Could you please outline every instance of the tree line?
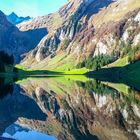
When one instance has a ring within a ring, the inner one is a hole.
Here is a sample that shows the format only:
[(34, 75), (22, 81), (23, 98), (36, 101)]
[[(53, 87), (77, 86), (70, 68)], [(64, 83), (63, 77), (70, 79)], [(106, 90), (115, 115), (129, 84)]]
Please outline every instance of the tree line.
[(76, 65), (78, 66), (75, 67), (80, 68), (86, 67), (88, 69), (97, 70), (104, 66), (109, 64), (110, 63), (114, 62), (117, 58), (113, 53), (110, 55), (106, 55), (102, 54), (98, 56), (96, 56), (93, 58), (89, 58), (82, 62)]

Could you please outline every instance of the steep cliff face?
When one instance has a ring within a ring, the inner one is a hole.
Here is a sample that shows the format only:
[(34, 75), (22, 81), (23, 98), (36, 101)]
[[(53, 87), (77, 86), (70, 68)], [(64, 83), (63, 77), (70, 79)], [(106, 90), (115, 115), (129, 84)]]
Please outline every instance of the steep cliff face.
[[(0, 10), (0, 50), (2, 50), (11, 55), (12, 54), (14, 56), (15, 62), (16, 63), (20, 61), (23, 54), (28, 52), (34, 48), (39, 42), (42, 37), (47, 34), (47, 30), (45, 29), (29, 30), (25, 32), (21, 32), (17, 27), (7, 21), (6, 16)], [(32, 40), (32, 37), (35, 36), (34, 40)]]
[[(115, 90), (110, 89), (106, 88), (106, 90), (96, 92), (96, 88), (92, 90), (87, 90), (79, 86), (75, 81), (64, 78), (57, 79), (53, 78), (47, 79), (34, 79), (30, 78), (20, 83), (21, 88), (23, 88), (23, 93), (34, 99), (43, 112), (48, 116), (46, 121), (38, 121), (29, 119), (19, 118), (18, 121), (21, 125), (35, 129), (42, 132), (54, 135), (60, 140), (75, 140), (79, 139), (84, 140), (100, 139), (105, 140), (111, 140), (109, 139), (117, 140), (121, 139), (126, 140), (134, 140), (138, 139), (139, 135), (139, 125), (138, 123), (140, 118), (139, 113), (139, 106), (135, 103), (137, 102), (130, 100), (126, 98), (130, 97), (119, 93)], [(131, 105), (131, 110), (129, 109)], [(95, 82), (94, 85), (95, 88)]]
[[(22, 30), (26, 29), (26, 30), (34, 28), (34, 23), (36, 20), (37, 28), (43, 27), (47, 27), (49, 32), (40, 42), (35, 49), (30, 52), (22, 62), (22, 65), (26, 67), (31, 67), (35, 69), (39, 68), (44, 69), (55, 69), (60, 67), (60, 69), (70, 69), (76, 66), (77, 63), (80, 62), (89, 57), (93, 57), (100, 54), (110, 54), (113, 52), (117, 53), (121, 51), (123, 44), (130, 45), (130, 47), (134, 46), (138, 44), (140, 39), (139, 36), (139, 17), (140, 5), (139, 0), (127, 0), (129, 1), (119, 0), (114, 1), (112, 0), (77, 0), (79, 1), (70, 0), (65, 6), (60, 9), (57, 13), (42, 17), (37, 18), (29, 22), (26, 22), (17, 26)], [(67, 68), (63, 67), (67, 62)], [(56, 60), (58, 60), (56, 64)]]

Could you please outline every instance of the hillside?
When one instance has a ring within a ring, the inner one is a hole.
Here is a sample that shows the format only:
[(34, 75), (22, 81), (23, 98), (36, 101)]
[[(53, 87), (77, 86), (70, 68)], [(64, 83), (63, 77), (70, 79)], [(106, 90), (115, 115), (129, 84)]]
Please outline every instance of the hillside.
[(140, 5), (139, 0), (118, 0), (114, 1), (110, 0), (99, 0), (101, 1), (93, 0), (77, 0), (79, 1), (70, 0), (67, 4), (62, 7), (58, 12), (44, 16), (35, 18), (35, 19), (19, 24), (18, 27), (21, 31), (27, 31), (33, 29), (47, 28), (48, 33), (38, 44), (30, 53), (28, 53), (23, 61), (21, 61), (21, 65), (26, 68), (35, 69), (40, 69), (63, 70), (67, 70), (75, 68), (78, 63), (90, 57), (98, 56), (102, 54), (107, 54), (109, 55), (113, 53), (116, 58), (119, 58), (122, 51), (125, 46), (130, 46), (130, 48), (134, 47), (139, 43), (140, 37), (139, 33), (140, 17), (139, 19), (140, 11)]

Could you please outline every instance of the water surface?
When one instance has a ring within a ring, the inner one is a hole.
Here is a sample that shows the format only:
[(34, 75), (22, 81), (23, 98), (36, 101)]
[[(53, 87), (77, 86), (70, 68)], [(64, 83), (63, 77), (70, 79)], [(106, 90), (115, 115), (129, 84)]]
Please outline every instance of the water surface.
[(124, 84), (118, 83), (102, 82), (94, 79), (90, 79), (83, 76), (66, 76), (64, 77), (29, 77), (24, 79), (18, 80), (11, 78), (0, 78), (0, 133), (1, 137), (10, 138), (20, 140), (28, 139), (37, 140), (82, 140), (140, 140), (140, 95), (139, 91), (135, 90)]

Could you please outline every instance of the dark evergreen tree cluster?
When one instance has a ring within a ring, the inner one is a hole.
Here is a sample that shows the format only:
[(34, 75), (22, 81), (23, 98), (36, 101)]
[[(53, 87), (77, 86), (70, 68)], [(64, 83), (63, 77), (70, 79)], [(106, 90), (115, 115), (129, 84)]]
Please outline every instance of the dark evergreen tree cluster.
[(105, 55), (101, 54), (103, 55), (96, 56), (93, 58), (89, 58), (81, 63), (80, 62), (77, 66), (77, 68), (87, 67), (86, 68), (94, 70), (97, 70), (104, 66), (109, 64), (110, 63), (114, 62), (116, 59), (115, 55), (111, 54), (113, 55)]
[(7, 80), (3, 77), (0, 77), (0, 99), (3, 99), (6, 95), (14, 93), (13, 92), (13, 84), (4, 82)]
[(13, 65), (14, 61), (13, 55), (9, 56), (8, 54), (3, 51), (0, 51), (0, 72), (5, 72), (5, 65)]

